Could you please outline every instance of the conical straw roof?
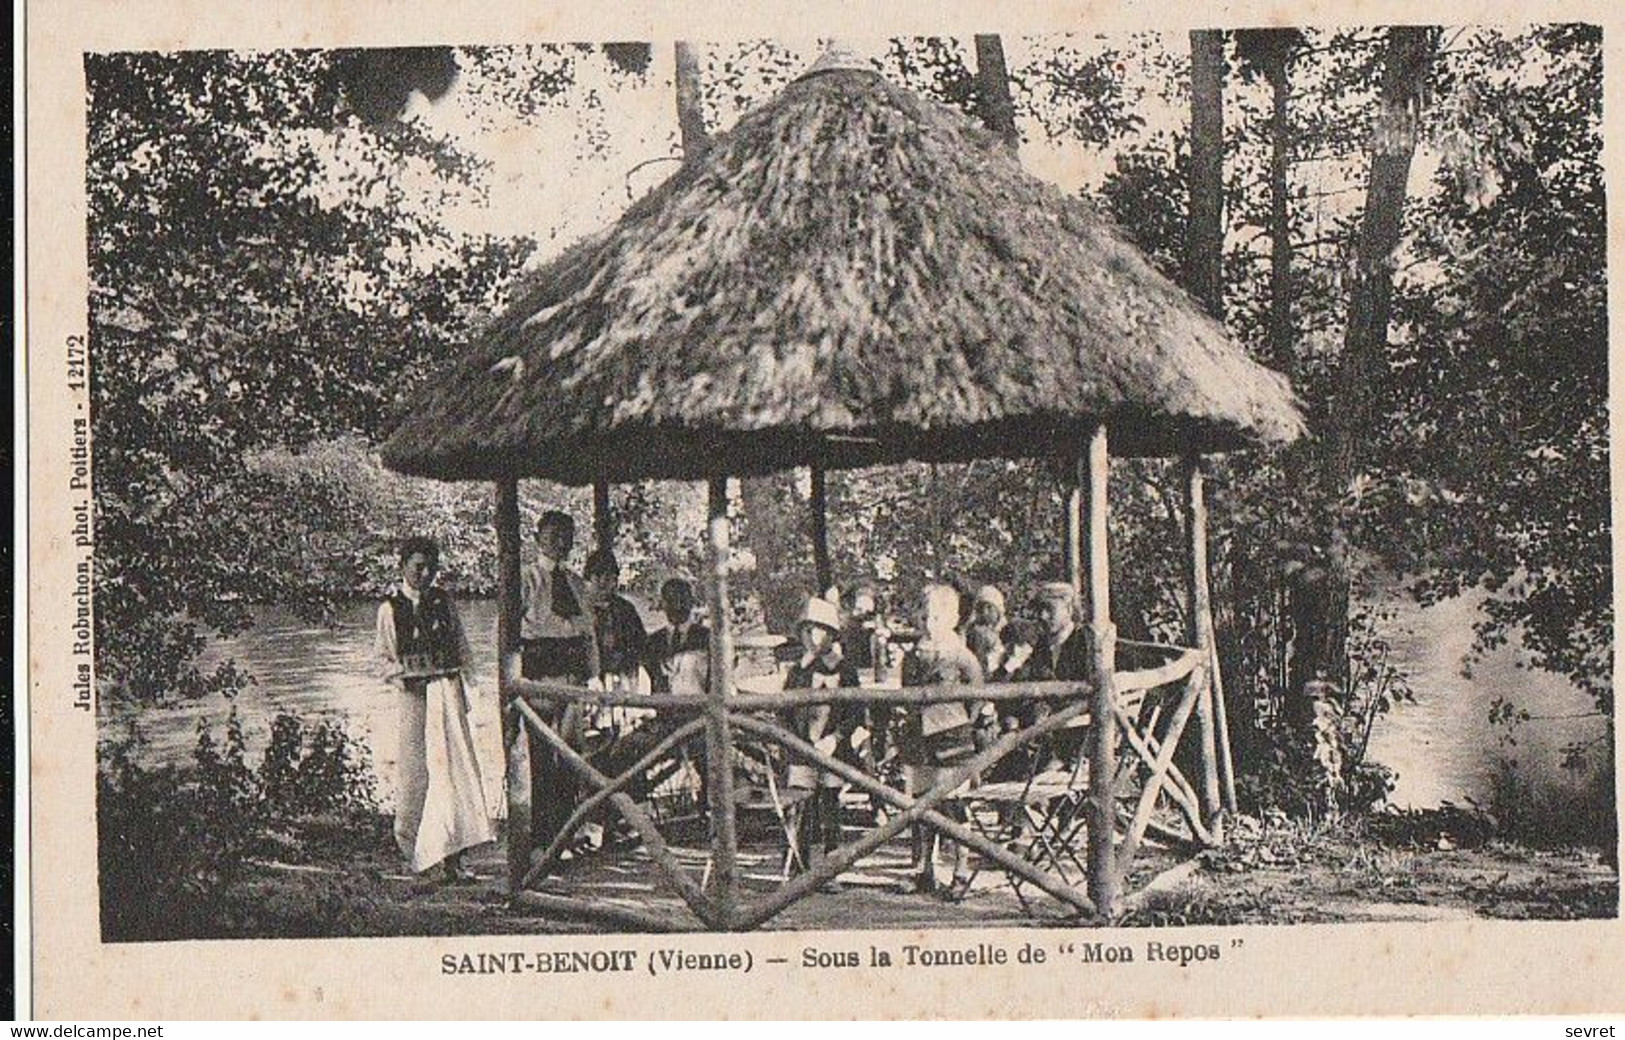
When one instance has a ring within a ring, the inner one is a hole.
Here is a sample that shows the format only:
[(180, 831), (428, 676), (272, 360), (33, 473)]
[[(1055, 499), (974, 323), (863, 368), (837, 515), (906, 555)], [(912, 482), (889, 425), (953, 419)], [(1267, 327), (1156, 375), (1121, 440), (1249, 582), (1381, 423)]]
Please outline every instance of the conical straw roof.
[(900, 461), (1060, 455), (1077, 451), (1098, 419), (1109, 423), (1113, 452), (1135, 455), (1218, 451), (1292, 441), (1305, 429), (1287, 380), (1254, 361), (1093, 208), (1027, 173), (993, 135), (955, 112), (843, 63), (797, 80), (714, 140), (707, 153), (637, 203), (611, 228), (580, 243), (538, 273), (483, 336), (412, 395), (383, 454), (392, 469), (441, 478), (540, 477), (567, 484), (760, 473), (814, 462), (833, 468)]

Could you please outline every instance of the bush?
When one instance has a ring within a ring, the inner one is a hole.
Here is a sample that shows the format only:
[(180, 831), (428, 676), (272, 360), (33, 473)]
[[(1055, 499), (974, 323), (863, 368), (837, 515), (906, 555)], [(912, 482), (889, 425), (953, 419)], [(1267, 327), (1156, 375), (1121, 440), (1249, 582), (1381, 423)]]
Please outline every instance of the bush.
[(220, 735), (201, 725), (190, 768), (146, 768), (137, 763), (140, 739), (132, 732), (103, 744), (98, 772), (99, 884), (103, 941), (126, 941), (216, 937), (234, 933), (228, 896), (253, 858), (303, 851), (306, 829), (322, 818), (344, 817), (349, 835), (374, 836), (379, 818), (368, 754), (339, 724), (324, 719), (311, 728), (294, 716), (282, 714), (273, 719), (271, 744), (257, 769), (248, 764), (241, 721), (234, 710)]
[(379, 811), (369, 748), (353, 739), (343, 725), (325, 717), (309, 727), (298, 717), (281, 713), (273, 720), (271, 739), (259, 771), (265, 809), (272, 821), (283, 822), (328, 814), (372, 816)]
[(1312, 699), (1294, 719), (1287, 711), (1261, 721), (1245, 743), (1249, 750), (1237, 779), (1239, 799), (1247, 810), (1262, 813), (1275, 810), (1308, 819), (1365, 814), (1382, 805), (1394, 788), (1394, 771), (1367, 758), (1371, 737), (1378, 719), (1403, 703), (1414, 703), (1415, 696), (1401, 670), (1393, 663), (1391, 647), (1379, 630), (1377, 611), (1366, 606), (1355, 613), (1349, 627), (1347, 677), (1340, 685), (1327, 682), (1310, 683), (1304, 695)]

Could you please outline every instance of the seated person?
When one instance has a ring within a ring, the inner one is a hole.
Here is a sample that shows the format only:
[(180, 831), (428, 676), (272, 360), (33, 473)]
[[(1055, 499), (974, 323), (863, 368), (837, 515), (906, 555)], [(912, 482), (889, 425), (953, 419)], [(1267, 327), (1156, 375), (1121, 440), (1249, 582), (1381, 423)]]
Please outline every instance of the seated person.
[(881, 626), (878, 612), (876, 592), (873, 585), (864, 582), (855, 587), (851, 595), (851, 606), (844, 622), (841, 634), (841, 642), (847, 659), (860, 671), (877, 668), (876, 643)]
[[(786, 675), (785, 689), (855, 688), (859, 685), (858, 672), (839, 641), (840, 612), (834, 604), (817, 596), (809, 598), (797, 627), (802, 654)], [(840, 844), (840, 792), (846, 783), (836, 774), (793, 760), (788, 773), (787, 787), (812, 793), (802, 809), (797, 841), (809, 867)], [(793, 728), (798, 735), (824, 753), (855, 765), (857, 759), (851, 740), (860, 731), (853, 718), (857, 713), (840, 704), (818, 704), (794, 709)]]
[[(844, 652), (862, 678), (872, 677), (883, 682), (891, 666), (897, 663), (892, 654), (896, 649), (890, 642), (891, 636), (887, 625), (878, 608), (878, 596), (874, 585), (864, 582), (855, 587), (851, 595), (851, 605), (842, 629), (841, 644)], [(868, 734), (868, 740), (864, 742), (863, 757), (869, 772), (876, 773), (888, 750), (887, 738), (893, 715), (890, 705), (876, 703), (862, 708), (860, 721)], [(876, 804), (877, 811), (884, 807)]]
[(1029, 618), (1019, 617), (1010, 621), (1003, 629), (1004, 656), (997, 672), (988, 677), (989, 681), (1006, 682), (1015, 681), (1031, 658), (1035, 648), (1042, 640), (1045, 626)]
[[(601, 548), (588, 556), (584, 569), (587, 586), (587, 602), (593, 619), (599, 674), (594, 683), (606, 690), (635, 692), (648, 689), (642, 682), (644, 656), (648, 637), (637, 608), (619, 592), (620, 568), (612, 552)], [(651, 749), (673, 728), (666, 719), (643, 708), (602, 706), (592, 713), (585, 750), (596, 767), (612, 776), (624, 771)], [(649, 785), (636, 782), (628, 791), (639, 798)], [(618, 823), (625, 835), (625, 823)], [(594, 824), (586, 828), (590, 835)]]
[(995, 681), (994, 677), (1000, 675), (1007, 650), (1004, 639), (1006, 605), (1004, 595), (998, 587), (988, 584), (980, 587), (975, 596), (971, 619), (965, 631), (965, 640), (968, 647), (976, 657), (989, 681)]
[(588, 556), (584, 569), (598, 652), (599, 676), (605, 689), (637, 690), (648, 637), (638, 609), (619, 592), (620, 569), (614, 553), (601, 548)]
[[(943, 772), (974, 754), (972, 720), (980, 706), (954, 700), (909, 707), (899, 742), (899, 753), (904, 765), (907, 790), (911, 795), (922, 795), (938, 783)], [(981, 667), (957, 632), (959, 595), (950, 585), (929, 585), (922, 594), (921, 607), (924, 636), (902, 663), (904, 687), (949, 684), (981, 685), (983, 678)], [(936, 833), (916, 824), (914, 831), (912, 865), (916, 874), (916, 891), (931, 891), (936, 888)], [(971, 877), (965, 848), (954, 842), (954, 877), (947, 898), (960, 899), (967, 892)], [(950, 803), (943, 812), (959, 820), (966, 819), (963, 804)]]
[[(1051, 581), (1040, 588), (1037, 605), (1040, 625), (1038, 639), (1025, 663), (1014, 676), (1015, 680), (1025, 682), (1089, 680), (1093, 675), (1092, 644), (1088, 631), (1077, 625), (1077, 594), (1069, 583)], [(1053, 734), (1049, 743), (1050, 761), (1044, 765), (1046, 769), (1063, 768), (1071, 764), (1081, 749), (1085, 734), (1080, 730)], [(1058, 703), (1051, 699), (1021, 702), (1023, 709), (1019, 719), (1021, 725), (1031, 725), (1048, 716)]]
[(670, 578), (661, 587), (662, 609), (669, 624), (650, 635), (645, 644), (644, 658), (653, 693), (703, 694), (709, 686), (709, 654), (710, 636), (708, 628), (694, 617), (695, 597), (691, 583), (681, 578)]
[(1038, 641), (1020, 673), (1021, 681), (1078, 680), (1088, 679), (1092, 674), (1091, 642), (1087, 630), (1078, 626), (1076, 592), (1070, 584), (1063, 582), (1049, 582), (1040, 587), (1036, 604), (1040, 628)]

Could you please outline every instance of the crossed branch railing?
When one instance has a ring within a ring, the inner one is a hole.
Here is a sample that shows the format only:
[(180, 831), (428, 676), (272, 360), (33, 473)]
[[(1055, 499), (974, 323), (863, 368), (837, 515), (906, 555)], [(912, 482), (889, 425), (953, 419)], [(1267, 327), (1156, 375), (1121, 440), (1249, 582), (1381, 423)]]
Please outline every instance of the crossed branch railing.
[[(608, 803), (639, 835), (661, 880), (709, 931), (755, 929), (829, 882), (911, 826), (921, 824), (975, 852), (1002, 871), (1032, 884), (1075, 914), (1099, 917), (1094, 901), (1075, 886), (941, 811), (942, 804), (964, 796), (968, 782), (1010, 755), (1070, 726), (1092, 726), (1093, 682), (1075, 681), (924, 686), (900, 689), (844, 688), (730, 694), (720, 701), (712, 694), (633, 694), (525, 679), (509, 674), (502, 683), (509, 709), (575, 773), (593, 788), (530, 867), (514, 897), (561, 908), (570, 900), (536, 895), (528, 890), (557, 864), (576, 832)], [(826, 854), (809, 868), (753, 902), (740, 903), (732, 868), (737, 852), (731, 784), (713, 794), (710, 843), (713, 862), (728, 866), (711, 874), (711, 885), (703, 886), (680, 863), (649, 813), (627, 791), (660, 761), (703, 734), (708, 777), (714, 782), (732, 771), (732, 732), (736, 730), (781, 748), (792, 757), (833, 774), (896, 811), (887, 820)], [(1209, 660), (1203, 651), (1163, 646), (1173, 657), (1158, 667), (1113, 673), (1112, 723), (1147, 774), (1121, 842), (1117, 841), (1118, 811), (1111, 782), (1088, 792), (1089, 828), (1108, 828), (1113, 837), (1105, 863), (1092, 847), (1090, 869), (1113, 872), (1114, 887), (1123, 887), (1130, 867), (1146, 835), (1202, 846), (1213, 842), (1195, 789), (1173, 761), (1179, 740), (1204, 691)], [(1001, 702), (1058, 701), (1062, 705), (1032, 725), (1005, 733), (964, 762), (946, 769), (928, 791), (912, 796), (816, 747), (763, 715), (814, 705), (843, 704), (919, 706), (972, 700)], [(633, 763), (611, 777), (601, 772), (548, 722), (537, 705), (651, 708), (656, 714), (696, 716), (680, 723)], [(1190, 830), (1188, 838), (1153, 821), (1158, 801), (1165, 793)], [(641, 928), (690, 929), (694, 924), (636, 910), (625, 915)], [(1148, 703), (1148, 693), (1162, 689), (1174, 690)]]

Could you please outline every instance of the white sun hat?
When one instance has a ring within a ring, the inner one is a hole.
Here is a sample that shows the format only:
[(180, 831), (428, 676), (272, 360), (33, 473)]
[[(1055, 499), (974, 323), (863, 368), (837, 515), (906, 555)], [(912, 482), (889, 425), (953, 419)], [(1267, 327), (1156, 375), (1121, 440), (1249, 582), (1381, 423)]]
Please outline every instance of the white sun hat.
[(840, 609), (824, 598), (814, 596), (808, 598), (798, 624), (816, 624), (838, 633), (841, 627)]

